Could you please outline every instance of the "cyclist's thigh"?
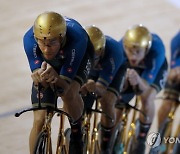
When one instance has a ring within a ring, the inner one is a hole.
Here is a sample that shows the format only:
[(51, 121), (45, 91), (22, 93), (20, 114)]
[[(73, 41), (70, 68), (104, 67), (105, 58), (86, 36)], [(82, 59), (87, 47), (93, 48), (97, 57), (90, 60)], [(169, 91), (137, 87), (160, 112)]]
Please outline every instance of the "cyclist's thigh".
[(174, 84), (170, 83), (167, 81), (165, 85), (165, 92), (170, 93), (176, 95), (177, 95), (178, 98), (180, 95), (180, 84)]
[[(54, 106), (57, 100), (57, 96), (56, 95), (50, 87), (49, 87), (45, 89), (42, 89), (40, 93), (40, 98), (41, 106), (48, 106), (46, 105), (50, 106)], [(32, 105), (34, 106), (38, 106), (39, 99), (38, 98), (39, 96), (37, 88), (34, 87), (34, 84), (32, 87), (32, 92), (31, 97)]]
[(44, 123), (46, 111), (44, 110), (35, 110), (37, 111), (33, 111), (34, 117), (34, 121), (35, 121), (39, 123)]

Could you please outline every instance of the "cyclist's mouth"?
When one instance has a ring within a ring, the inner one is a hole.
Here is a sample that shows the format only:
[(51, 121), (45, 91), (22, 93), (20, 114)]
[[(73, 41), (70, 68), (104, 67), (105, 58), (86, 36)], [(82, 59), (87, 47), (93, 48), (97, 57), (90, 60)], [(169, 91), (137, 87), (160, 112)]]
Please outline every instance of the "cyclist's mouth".
[(130, 64), (134, 66), (137, 65), (137, 60), (130, 60)]

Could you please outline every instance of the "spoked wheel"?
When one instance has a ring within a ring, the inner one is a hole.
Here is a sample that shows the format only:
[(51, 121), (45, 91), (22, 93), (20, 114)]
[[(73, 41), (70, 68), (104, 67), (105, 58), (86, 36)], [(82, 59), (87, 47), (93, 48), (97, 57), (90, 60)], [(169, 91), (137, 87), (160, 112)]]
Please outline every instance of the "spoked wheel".
[[(50, 138), (50, 142), (49, 144), (48, 142), (48, 133), (46, 131), (42, 131), (39, 135), (37, 139), (37, 141), (35, 145), (34, 154), (52, 154), (51, 140)], [(48, 143), (49, 145), (49, 146), (48, 148)]]

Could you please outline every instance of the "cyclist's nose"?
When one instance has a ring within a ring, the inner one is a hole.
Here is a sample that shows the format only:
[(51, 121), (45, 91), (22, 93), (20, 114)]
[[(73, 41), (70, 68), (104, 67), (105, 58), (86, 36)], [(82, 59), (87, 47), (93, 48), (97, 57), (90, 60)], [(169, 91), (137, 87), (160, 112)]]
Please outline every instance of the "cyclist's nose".
[(50, 47), (49, 46), (45, 46), (44, 48), (44, 52), (50, 52)]

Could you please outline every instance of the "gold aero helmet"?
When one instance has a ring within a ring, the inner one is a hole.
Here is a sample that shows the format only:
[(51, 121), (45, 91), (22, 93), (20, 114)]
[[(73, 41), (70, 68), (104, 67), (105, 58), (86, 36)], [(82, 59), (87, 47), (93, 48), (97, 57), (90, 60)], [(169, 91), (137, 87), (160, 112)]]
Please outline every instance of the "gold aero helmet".
[(41, 14), (36, 18), (36, 19), (34, 23), (33, 29), (34, 33), (34, 36), (39, 39), (45, 39), (45, 38), (49, 39), (57, 37), (64, 37), (66, 33), (66, 22), (64, 18), (59, 14), (55, 12), (45, 12)]
[(131, 48), (135, 46), (135, 47), (144, 48), (147, 53), (148, 49), (151, 47), (152, 41), (152, 36), (148, 29), (147, 28), (140, 24), (141, 25), (136, 25), (127, 30), (123, 38), (123, 44), (125, 48)]
[(106, 40), (104, 35), (102, 31), (97, 27), (93, 25), (89, 26), (86, 26), (85, 29), (87, 33), (88, 34), (90, 39), (92, 43), (94, 48), (95, 54), (100, 55), (102, 55), (104, 52)]

